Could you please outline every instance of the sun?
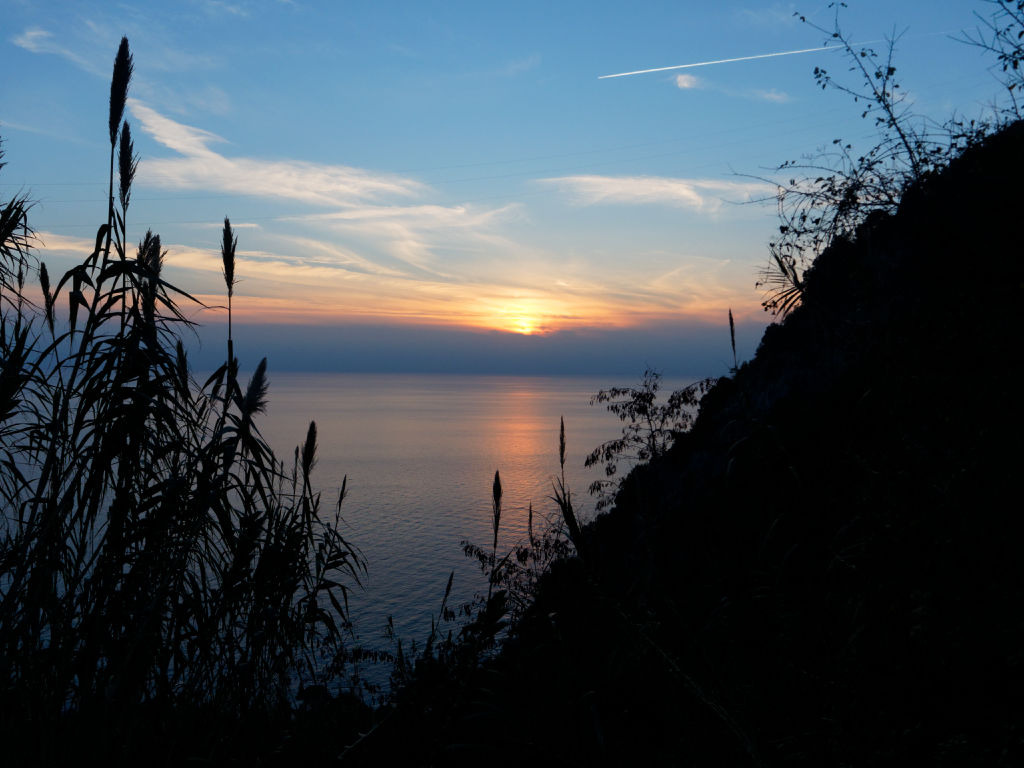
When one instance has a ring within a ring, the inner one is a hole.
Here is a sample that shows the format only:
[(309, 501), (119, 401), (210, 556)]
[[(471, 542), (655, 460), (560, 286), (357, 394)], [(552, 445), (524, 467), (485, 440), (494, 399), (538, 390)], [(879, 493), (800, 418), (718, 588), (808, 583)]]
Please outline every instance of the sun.
[(510, 330), (521, 335), (532, 335), (538, 331), (538, 324), (534, 319), (526, 317), (518, 317), (512, 319)]
[(545, 335), (553, 331), (550, 323), (554, 314), (544, 302), (536, 298), (517, 298), (516, 300), (494, 307), (489, 323), (490, 327), (506, 332), (526, 336)]

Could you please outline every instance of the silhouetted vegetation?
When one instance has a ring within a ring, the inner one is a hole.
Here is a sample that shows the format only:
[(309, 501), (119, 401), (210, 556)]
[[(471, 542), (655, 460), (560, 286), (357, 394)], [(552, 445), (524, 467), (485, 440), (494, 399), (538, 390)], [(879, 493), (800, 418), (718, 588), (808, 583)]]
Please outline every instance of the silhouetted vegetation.
[[(462, 606), (464, 616), (499, 615), (513, 628), (533, 602), (539, 580), (556, 560), (576, 554), (581, 555), (581, 530), (572, 501), (572, 493), (565, 479), (565, 457), (566, 447), (564, 418), (560, 422), (559, 445), (559, 474), (552, 476), (552, 494), (548, 499), (556, 504), (557, 514), (538, 512), (539, 525), (535, 524), (535, 514), (532, 500), (528, 508), (526, 540), (517, 542), (499, 559), (498, 550), (501, 497), (500, 474), (496, 471), (492, 493), (493, 525), (494, 537), (490, 550), (468, 541), (461, 542), (466, 556), (477, 560), (488, 579), (488, 597), (478, 596), (475, 605)], [(494, 586), (500, 586), (499, 592), (493, 593)]]
[(627, 470), (636, 464), (650, 461), (663, 455), (678, 436), (692, 427), (700, 399), (715, 383), (717, 379), (704, 379), (671, 393), (664, 403), (658, 403), (658, 393), (661, 387), (661, 373), (649, 368), (644, 371), (640, 385), (635, 387), (615, 387), (600, 391), (591, 398), (591, 405), (606, 404), (606, 408), (624, 423), (620, 437), (606, 442), (592, 450), (585, 460), (585, 466), (603, 465), (605, 479), (595, 481), (588, 487), (591, 494), (597, 496), (596, 509), (600, 511), (610, 506), (613, 502), (622, 478), (617, 476), (620, 464), (625, 464)]
[(814, 68), (814, 80), (823, 89), (833, 89), (850, 97), (861, 109), (861, 118), (870, 120), (877, 133), (874, 143), (861, 154), (842, 137), (798, 160), (784, 162), (775, 170), (784, 180), (778, 183), (776, 196), (780, 222), (778, 235), (769, 243), (769, 261), (758, 284), (765, 289), (764, 309), (783, 317), (802, 300), (805, 271), (815, 259), (838, 238), (848, 237), (873, 213), (894, 213), (907, 188), (943, 167), (994, 128), (992, 124), (953, 116), (942, 125), (912, 112), (898, 78), (894, 58), (898, 37), (889, 39), (884, 52), (852, 43), (840, 27), (839, 14), (845, 3), (829, 3), (836, 13), (832, 29), (823, 28), (797, 13), (799, 20), (824, 36), (828, 45), (842, 48), (854, 82), (849, 82), (821, 67)]
[[(227, 362), (204, 383), (193, 382), (178, 335), (190, 325), (177, 303), (193, 300), (162, 280), (160, 238), (148, 233), (128, 259), (125, 224), (135, 163), (129, 129), (114, 112), (131, 74), (112, 92), (111, 163), (122, 183), (90, 255), (53, 285), (40, 264), (41, 308), (24, 288), (33, 269), (26, 197), (5, 204), (0, 228), (0, 463), (5, 527), (0, 545), (0, 731), (11, 762), (62, 763), (97, 754), (116, 762), (291, 762), (341, 758), (345, 764), (403, 764), (938, 765), (1016, 765), (1024, 762), (1022, 641), (1019, 490), (1024, 266), (1017, 229), (1024, 172), (1024, 125), (1005, 110), (986, 125), (949, 129), (937, 140), (900, 109), (891, 59), (855, 48), (835, 29), (865, 90), (847, 90), (867, 104), (883, 138), (875, 149), (856, 159), (847, 144), (782, 195), (782, 233), (770, 252), (783, 281), (766, 302), (781, 322), (768, 328), (754, 358), (716, 381), (702, 381), (658, 404), (659, 376), (648, 370), (639, 387), (605, 389), (594, 398), (624, 420), (623, 435), (590, 454), (612, 479), (624, 460), (637, 463), (621, 481), (601, 483), (612, 511), (581, 527), (564, 477), (565, 431), (551, 497), (557, 510), (535, 535), (531, 505), (527, 541), (501, 546), (502, 487), (497, 471), (492, 484), (492, 540), (463, 546), (488, 576), (488, 593), (463, 610), (450, 606), (451, 578), (425, 644), (395, 647), (392, 696), (374, 712), (330, 686), (356, 651), (345, 644), (346, 592), (363, 566), (311, 486), (317, 431), (311, 426), (288, 471), (273, 457), (254, 424), (267, 396), (265, 363), (242, 388), (229, 333)], [(1016, 93), (1024, 18), (1018, 0), (999, 0), (982, 45), (996, 54)], [(225, 219), (222, 254), (229, 301), (234, 288), (234, 233)]]
[[(52, 284), (45, 265), (34, 262), (25, 196), (6, 203), (0, 224), (0, 505), (0, 733), (6, 764), (80, 762), (83, 757), (175, 762), (197, 754), (222, 763), (278, 744), (289, 721), (293, 694), (337, 679), (346, 661), (346, 601), (364, 566), (359, 553), (340, 535), (338, 511), (325, 510), (311, 480), (317, 447), (313, 423), (288, 472), (261, 437), (256, 421), (268, 396), (265, 359), (243, 388), (229, 340), (229, 359), (202, 384), (192, 377), (180, 335), (191, 326), (179, 303), (197, 303), (163, 278), (161, 238), (148, 231), (131, 255), (126, 224), (137, 162), (124, 110), (133, 66), (126, 39), (121, 41), (112, 78), (109, 120), (110, 158), (109, 207), (91, 253)], [(235, 240), (224, 220), (225, 276), (231, 300)], [(30, 296), (26, 278), (37, 273), (42, 296)]]
[(1010, 105), (1001, 109), (1003, 118), (1009, 120), (1021, 118), (1021, 106), (1019, 100), (1019, 93), (1024, 83), (1024, 20), (1024, 2), (1020, 0), (984, 0), (992, 10), (989, 16), (975, 11), (979, 25), (973, 33), (969, 31), (964, 34), (963, 41), (981, 48), (995, 56), (1002, 75), (1003, 83), (1010, 98)]
[(478, 594), (473, 602), (455, 608), (448, 605), (454, 575), (450, 576), (427, 642), (420, 647), (397, 640), (392, 679), (392, 694), (387, 704), (374, 713), (374, 726), (343, 751), (343, 761), (350, 764), (389, 762), (396, 764), (428, 764), (438, 759), (471, 760), (473, 734), (460, 732), (463, 717), (474, 718), (483, 702), (506, 640), (517, 633), (525, 616), (529, 613), (548, 569), (580, 552), (574, 547), (582, 534), (572, 506), (572, 494), (565, 481), (565, 422), (560, 425), (560, 474), (552, 478), (553, 496), (559, 514), (537, 514), (541, 524), (535, 525), (533, 504), (529, 508), (526, 540), (504, 549), (500, 541), (503, 488), (497, 470), (492, 485), (492, 540), (485, 546), (463, 541), (464, 554), (478, 561), (488, 580), (487, 594)]

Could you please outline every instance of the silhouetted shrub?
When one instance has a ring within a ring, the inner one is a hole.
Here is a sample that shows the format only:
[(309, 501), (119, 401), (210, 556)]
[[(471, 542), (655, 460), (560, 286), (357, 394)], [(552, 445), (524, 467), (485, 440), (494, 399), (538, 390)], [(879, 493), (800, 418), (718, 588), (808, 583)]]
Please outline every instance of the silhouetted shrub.
[[(825, 36), (828, 44), (842, 48), (856, 83), (851, 85), (817, 66), (813, 73), (821, 89), (833, 89), (850, 96), (862, 109), (860, 117), (871, 120), (877, 133), (873, 144), (862, 154), (841, 137), (833, 140), (831, 145), (798, 160), (784, 162), (775, 171), (787, 180), (777, 183), (779, 234), (769, 243), (769, 260), (757, 284), (766, 290), (763, 309), (783, 317), (802, 300), (805, 272), (815, 259), (838, 238), (849, 237), (871, 213), (894, 213), (905, 190), (912, 184), (936, 172), (1001, 123), (999, 116), (980, 122), (953, 117), (941, 125), (913, 113), (905, 102), (905, 93), (897, 79), (894, 55), (898, 38), (889, 40), (885, 52), (852, 43), (839, 26), (839, 10), (844, 3), (831, 3), (837, 11), (832, 29), (821, 27), (798, 13), (800, 20)], [(998, 25), (1000, 42), (1009, 35), (1008, 27)]]

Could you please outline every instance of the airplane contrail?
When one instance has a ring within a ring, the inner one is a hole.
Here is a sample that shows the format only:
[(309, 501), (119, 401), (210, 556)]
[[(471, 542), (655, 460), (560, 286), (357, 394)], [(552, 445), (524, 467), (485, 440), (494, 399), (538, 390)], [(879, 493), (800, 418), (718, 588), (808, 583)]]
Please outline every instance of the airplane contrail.
[(763, 54), (718, 60), (647, 69), (600, 76), (597, 79), (606, 79), (671, 70), (691, 68), (775, 57), (814, 52), (840, 50), (845, 47), (837, 45)]

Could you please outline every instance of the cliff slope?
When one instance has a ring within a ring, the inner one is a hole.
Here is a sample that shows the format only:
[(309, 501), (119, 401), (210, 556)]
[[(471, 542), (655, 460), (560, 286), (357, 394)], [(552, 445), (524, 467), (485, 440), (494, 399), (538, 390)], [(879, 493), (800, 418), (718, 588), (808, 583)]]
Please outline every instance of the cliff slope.
[(565, 562), (546, 579), (535, 607), (501, 657), (458, 697), (461, 703), (408, 742), (409, 757), (422, 762), (438, 748), (446, 761), (609, 763), (635, 758), (676, 765), (1019, 764), (1024, 758), (1022, 532), (1020, 501), (1022, 348), (1024, 123), (1004, 129), (907, 192), (896, 215), (871, 217), (854, 235), (824, 252), (807, 276), (803, 305), (766, 331), (756, 357), (706, 395), (696, 426), (663, 458), (631, 473), (612, 511), (588, 528), (588, 560)]

